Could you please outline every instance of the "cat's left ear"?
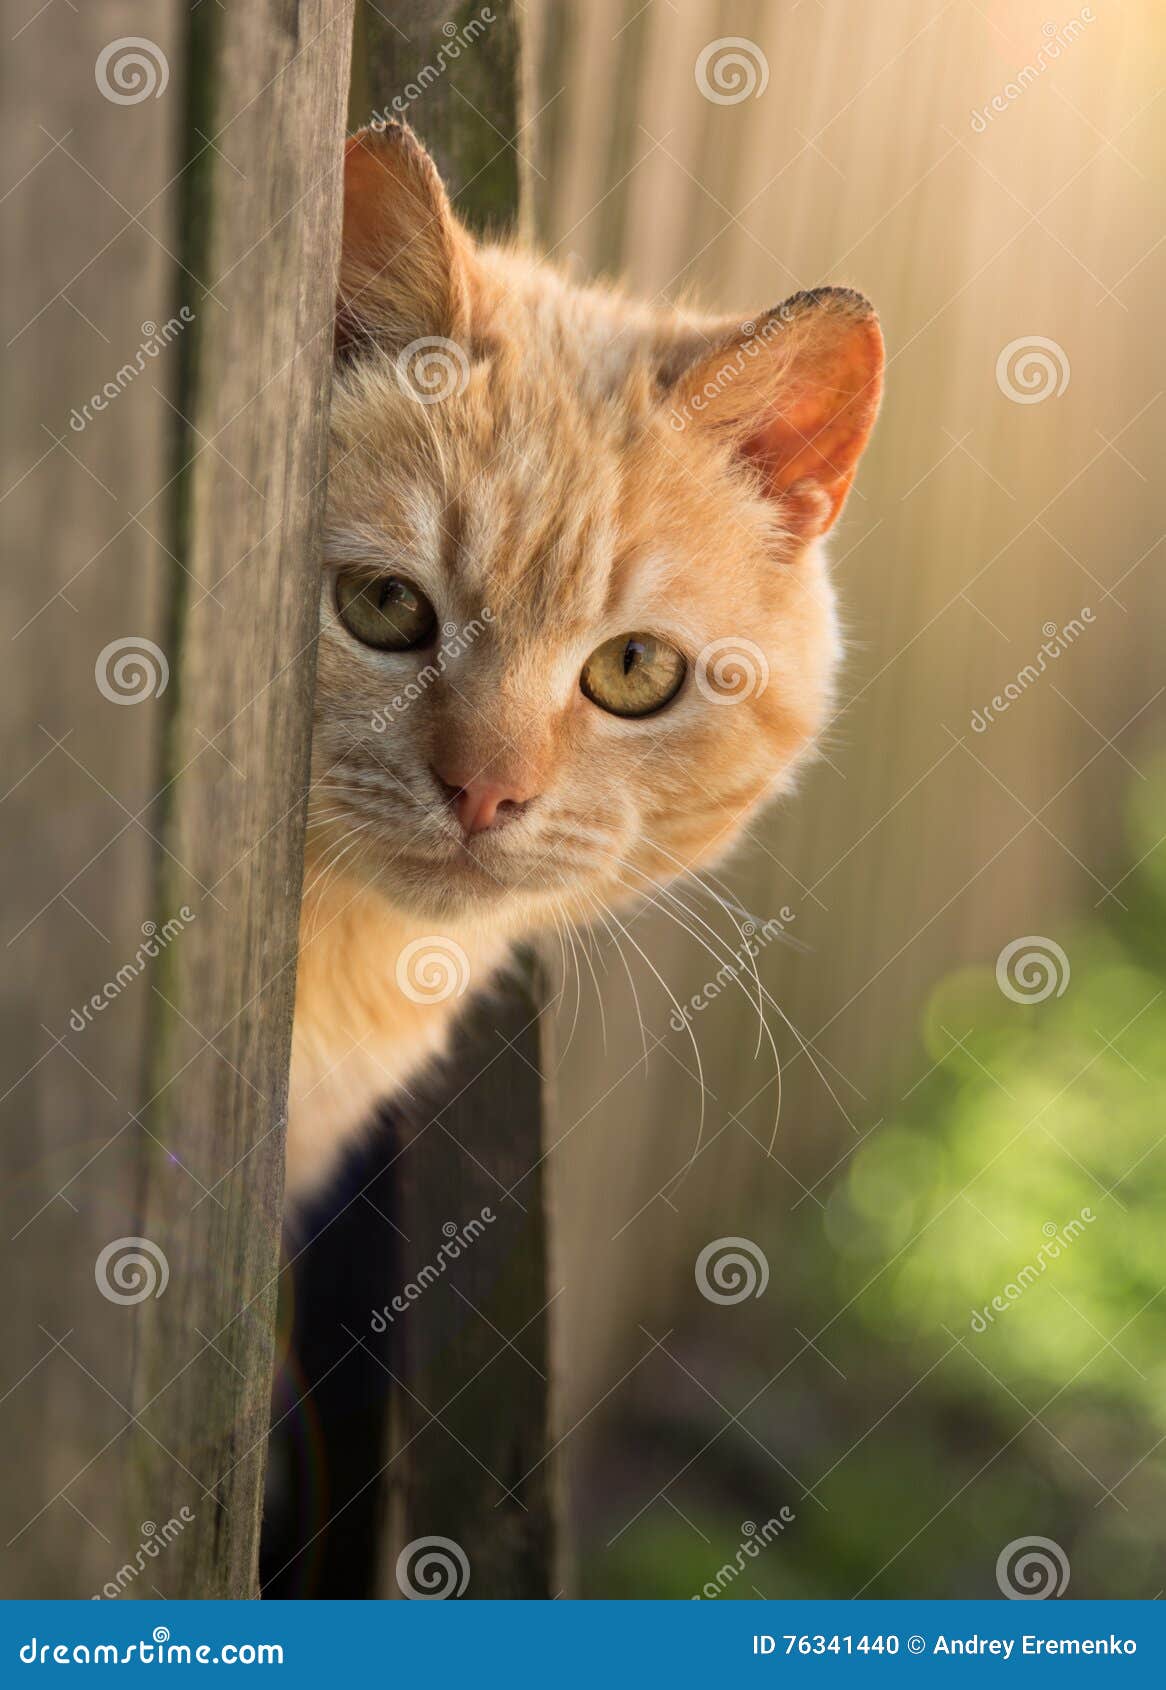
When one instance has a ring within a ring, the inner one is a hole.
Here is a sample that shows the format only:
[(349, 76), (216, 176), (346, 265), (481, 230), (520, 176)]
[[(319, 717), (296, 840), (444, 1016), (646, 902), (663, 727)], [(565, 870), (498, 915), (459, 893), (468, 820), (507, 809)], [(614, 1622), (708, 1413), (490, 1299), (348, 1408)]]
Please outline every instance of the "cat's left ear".
[(882, 390), (884, 351), (877, 315), (864, 296), (847, 289), (827, 288), (797, 295), (699, 357), (676, 382), (669, 395), (673, 427), (695, 426), (725, 433), (758, 476), (764, 493), (779, 502), (785, 524), (795, 537), (806, 542), (827, 532), (841, 511), (876, 419)]

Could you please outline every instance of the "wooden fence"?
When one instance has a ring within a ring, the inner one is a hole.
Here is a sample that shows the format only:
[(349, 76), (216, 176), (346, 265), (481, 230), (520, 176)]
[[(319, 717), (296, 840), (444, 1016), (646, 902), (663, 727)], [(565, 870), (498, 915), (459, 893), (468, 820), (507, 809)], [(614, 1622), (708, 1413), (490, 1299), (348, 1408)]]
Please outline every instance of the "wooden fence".
[[(11, 1472), (4, 1508), (4, 1595), (255, 1596), (279, 1297), (292, 1275), (281, 1259), (283, 1137), (310, 735), (341, 177), (354, 22), (357, 56), (351, 98), (358, 122), (428, 63), (444, 72), (409, 116), (437, 152), (470, 222), (502, 224), (517, 214), (518, 49), (514, 8), (495, 0), (493, 29), (455, 64), (438, 57), (445, 14), (437, 5), (265, 0), (234, 7), (100, 4), (27, 16), (5, 3), (8, 281), (4, 487), (14, 559), (4, 586), (17, 710), (6, 723), (7, 819), (16, 850), (6, 878), (5, 1195), (8, 1284), (24, 1287), (0, 1390)], [(416, 1539), (439, 1534), (461, 1546), (476, 1595), (552, 1594), (539, 995), (531, 970), (498, 1012), (466, 1031), (450, 1092), (421, 1117), (387, 1122), (383, 1153), (348, 1200), (347, 1246), (384, 1275), (332, 1310), (368, 1367), (373, 1408), (316, 1389), (296, 1358), (313, 1343), (302, 1318), (281, 1341), (282, 1421), (304, 1427), (328, 1401), (337, 1423), (318, 1428), (317, 1449), (334, 1458), (323, 1475), (278, 1466), (267, 1507), (278, 1539), (265, 1552), (274, 1586), (306, 1567), (310, 1593), (352, 1594), (349, 1523), (362, 1520), (380, 1594), (404, 1594), (396, 1558)], [(380, 1352), (368, 1341), (369, 1313), (430, 1258), (444, 1231), (489, 1208), (496, 1221), (399, 1342)], [(293, 1243), (302, 1304), (312, 1305), (314, 1254), (342, 1229), (319, 1217), (317, 1241)]]

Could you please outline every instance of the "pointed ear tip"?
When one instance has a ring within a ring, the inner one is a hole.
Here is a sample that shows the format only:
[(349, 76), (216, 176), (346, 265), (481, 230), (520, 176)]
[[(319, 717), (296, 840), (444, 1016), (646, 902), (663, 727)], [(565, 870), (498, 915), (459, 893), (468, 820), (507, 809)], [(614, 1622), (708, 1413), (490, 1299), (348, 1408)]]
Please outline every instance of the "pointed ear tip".
[(798, 294), (793, 294), (776, 307), (778, 312), (787, 319), (813, 312), (847, 319), (852, 323), (879, 323), (879, 315), (865, 295), (859, 293), (857, 287), (809, 287)]
[(878, 312), (872, 302), (856, 289), (834, 286), (824, 286), (797, 293), (777, 308), (777, 313), (786, 323), (801, 317), (815, 317), (821, 323), (830, 318), (835, 334), (858, 336), (865, 342), (869, 358), (880, 367), (884, 359), (884, 343)]
[(374, 157), (387, 154), (395, 150), (406, 150), (427, 159), (428, 155), (424, 146), (415, 132), (404, 120), (394, 118), (373, 121), (357, 130), (345, 140), (345, 159), (360, 151)]

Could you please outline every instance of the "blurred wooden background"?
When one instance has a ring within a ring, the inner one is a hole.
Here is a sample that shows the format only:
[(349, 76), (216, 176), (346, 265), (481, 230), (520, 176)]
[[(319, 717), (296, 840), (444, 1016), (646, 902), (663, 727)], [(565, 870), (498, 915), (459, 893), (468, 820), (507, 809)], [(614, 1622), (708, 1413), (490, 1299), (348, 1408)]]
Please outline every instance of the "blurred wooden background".
[[(990, 962), (1012, 936), (1060, 932), (1073, 911), (1092, 909), (1129, 867), (1120, 807), (1162, 724), (1161, 464), (1166, 416), (1155, 352), (1162, 287), (1160, 89), (1163, 18), (1144, 3), (1059, 12), (1033, 0), (804, 0), (800, 3), (539, 0), (529, 8), (537, 237), (578, 274), (623, 273), (637, 292), (751, 312), (815, 283), (849, 283), (877, 302), (889, 347), (886, 409), (832, 548), (851, 649), (823, 760), (753, 834), (722, 878), (759, 923), (789, 904), (800, 951), (775, 943), (758, 959), (762, 978), (801, 1038), (769, 1011), (784, 1065), (780, 1131), (768, 1156), (777, 1087), (744, 995), (729, 991), (693, 1020), (709, 1090), (704, 1150), (686, 1179), (698, 1115), (691, 1042), (669, 1027), (670, 1002), (628, 945), (651, 1055), (645, 1067), (630, 986), (606, 939), (594, 946), (606, 1011), (606, 1050), (586, 968), (577, 1025), (559, 1075), (558, 1143), (550, 1159), (557, 1209), (565, 1425), (590, 1417), (568, 1444), (577, 1501), (586, 1493), (593, 1458), (631, 1385), (610, 1391), (693, 1302), (692, 1257), (708, 1238), (746, 1233), (826, 1194), (822, 1181), (930, 1065), (913, 1036), (921, 1001), (935, 978), (967, 961)], [(996, 382), (997, 357), (1011, 341), (1039, 336), (1058, 343), (1071, 371), (1067, 388), (1035, 405), (1010, 402)], [(1096, 617), (1081, 640), (986, 733), (970, 732), (970, 716), (1038, 656), (1045, 624), (1062, 625), (1088, 606)], [(718, 966), (662, 914), (648, 913), (630, 929), (683, 1002)], [(727, 35), (750, 42), (755, 93), (726, 105), (703, 97), (694, 70), (703, 48)], [(1015, 99), (1002, 92), (1024, 66), (1040, 64)], [(563, 1010), (562, 1044), (575, 1017), (573, 974)], [(733, 928), (704, 901), (702, 914), (730, 939)], [(998, 93), (1004, 109), (972, 122)], [(764, 1327), (761, 1302), (740, 1313)], [(796, 1281), (795, 1260), (772, 1269)]]

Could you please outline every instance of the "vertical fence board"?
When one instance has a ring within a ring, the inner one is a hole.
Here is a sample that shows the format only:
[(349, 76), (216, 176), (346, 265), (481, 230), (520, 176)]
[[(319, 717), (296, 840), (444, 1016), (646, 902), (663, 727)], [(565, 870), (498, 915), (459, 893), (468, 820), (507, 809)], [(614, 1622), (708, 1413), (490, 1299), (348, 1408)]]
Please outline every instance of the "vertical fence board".
[(551, 1450), (548, 1249), (542, 1153), (545, 1021), (540, 1011), (541, 983), (531, 969), (504, 996), (481, 1006), (465, 1027), (448, 1099), (414, 1125), (396, 1121), (398, 1151), (393, 1170), (396, 1221), (400, 1229), (394, 1303), (387, 1314), (394, 1390), (391, 1394), (389, 1550), (384, 1563), (384, 1595), (397, 1596), (426, 1588), (419, 1554), (407, 1548), (439, 1536), (460, 1546), (470, 1573), (466, 1593), (475, 1598), (537, 1598), (557, 1595), (557, 1470)]
[(324, 487), (343, 119), (351, 40), (351, 0), (258, 0), (246, 7), (202, 7), (192, 15), (189, 147), (181, 279), (198, 312), (182, 405), (188, 462), (182, 474), (178, 542), (182, 575), (173, 639), (176, 707), (167, 750), (166, 826), (160, 907), (194, 912), (155, 989), (143, 1232), (163, 1248), (171, 1267), (167, 1294), (145, 1307), (136, 1399), (142, 1432), (137, 1487), (143, 1509), (163, 1514), (181, 1499), (196, 1516), (167, 1556), (178, 1565), (185, 1596), (255, 1595), (281, 1219), (283, 1139), (318, 604), (318, 530)]
[(517, 7), (508, 0), (481, 7), (468, 0), (452, 8), (427, 0), (396, 0), (389, 15), (370, 0), (360, 0), (357, 16), (356, 59), (349, 110), (350, 125), (358, 128), (376, 116), (404, 118), (419, 132), (436, 161), (460, 216), (472, 229), (503, 231), (514, 223), (518, 212), (519, 183), (525, 151), (519, 137), (521, 96)]
[[(0, 585), (6, 700), (0, 723), (0, 817), (5, 849), (0, 936), (3, 976), (0, 1048), (0, 1266), (7, 1291), (0, 1365), (0, 1432), (6, 1463), (0, 1494), (0, 1592), (5, 1597), (88, 1597), (114, 1575), (140, 1537), (140, 1521), (108, 1474), (125, 1452), (134, 1314), (98, 1294), (94, 1264), (108, 1242), (135, 1231), (134, 1204), (147, 982), (117, 974), (135, 955), (154, 910), (147, 805), (153, 791), (165, 695), (128, 708), (98, 688), (113, 641), (163, 640), (167, 560), (146, 505), (169, 476), (166, 401), (178, 354), (171, 344), (108, 399), (103, 389), (172, 308), (166, 185), (177, 168), (175, 88), (127, 106), (104, 97), (94, 70), (104, 47), (127, 28), (124, 6), (38, 7), (8, 0), (0, 7), (3, 161), (0, 177), (0, 340), (4, 394), (0, 510), (6, 551)], [(143, 0), (133, 24), (172, 68), (179, 55), (177, 0)]]

